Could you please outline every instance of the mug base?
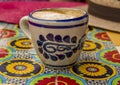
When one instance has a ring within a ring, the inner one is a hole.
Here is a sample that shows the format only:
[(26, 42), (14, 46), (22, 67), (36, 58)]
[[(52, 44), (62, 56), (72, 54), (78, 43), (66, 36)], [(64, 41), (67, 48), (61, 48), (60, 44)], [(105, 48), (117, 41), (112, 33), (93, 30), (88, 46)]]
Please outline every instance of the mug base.
[(57, 69), (67, 69), (71, 67), (72, 66), (77, 63), (76, 61), (71, 64), (65, 65), (53, 65), (45, 64), (44, 62), (45, 67), (56, 70)]

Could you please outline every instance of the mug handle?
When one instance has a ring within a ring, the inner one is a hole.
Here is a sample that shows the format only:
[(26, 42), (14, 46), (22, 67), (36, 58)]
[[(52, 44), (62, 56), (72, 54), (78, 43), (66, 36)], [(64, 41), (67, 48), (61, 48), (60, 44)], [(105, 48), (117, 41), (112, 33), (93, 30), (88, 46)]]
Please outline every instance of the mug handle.
[(20, 19), (20, 24), (19, 22), (21, 30), (26, 34), (29, 39), (31, 39), (31, 34), (29, 30), (28, 17), (29, 16), (25, 16)]

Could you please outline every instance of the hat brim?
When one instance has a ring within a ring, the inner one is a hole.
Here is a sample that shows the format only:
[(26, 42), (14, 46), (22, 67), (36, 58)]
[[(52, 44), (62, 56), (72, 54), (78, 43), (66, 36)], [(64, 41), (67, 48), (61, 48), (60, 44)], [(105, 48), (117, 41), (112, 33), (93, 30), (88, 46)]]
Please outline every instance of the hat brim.
[[(92, 16), (94, 15), (89, 14), (89, 23), (87, 24), (99, 27), (103, 29), (105, 29), (113, 31), (120, 32), (120, 23), (118, 22), (116, 22), (104, 19), (98, 17)], [(87, 11), (88, 7), (88, 5), (86, 5), (78, 8), (81, 8)]]

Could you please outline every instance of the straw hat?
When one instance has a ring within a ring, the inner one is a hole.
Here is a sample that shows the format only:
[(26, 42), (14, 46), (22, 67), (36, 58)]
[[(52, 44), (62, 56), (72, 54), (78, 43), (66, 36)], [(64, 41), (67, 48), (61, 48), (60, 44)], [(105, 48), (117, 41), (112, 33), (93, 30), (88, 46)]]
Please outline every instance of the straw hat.
[(88, 10), (89, 16), (89, 25), (98, 26), (96, 27), (101, 27), (101, 28), (113, 31), (120, 32), (120, 0), (90, 0), (89, 3), (89, 5), (87, 6), (81, 7), (84, 9)]

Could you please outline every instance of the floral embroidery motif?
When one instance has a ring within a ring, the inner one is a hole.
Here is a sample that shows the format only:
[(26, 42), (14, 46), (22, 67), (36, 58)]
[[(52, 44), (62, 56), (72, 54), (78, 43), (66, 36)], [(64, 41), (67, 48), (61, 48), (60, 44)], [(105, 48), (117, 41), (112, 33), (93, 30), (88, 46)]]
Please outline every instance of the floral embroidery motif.
[(33, 44), (32, 43), (29, 39), (30, 38), (19, 38), (19, 39), (11, 41), (10, 44), (11, 47), (18, 49), (32, 49), (33, 48)]
[(99, 51), (101, 52), (96, 53), (98, 54), (96, 55), (99, 60), (109, 64), (111, 64), (115, 66), (120, 66), (120, 56), (119, 52), (115, 49), (111, 48), (112, 49), (108, 48), (110, 49), (106, 49)]
[(12, 53), (16, 52), (15, 51), (13, 48), (7, 47), (0, 47), (0, 60), (1, 62), (7, 60), (8, 60), (14, 57)]
[(20, 59), (16, 60), (7, 61), (1, 64), (0, 67), (1, 74), (6, 75), (4, 76), (15, 77), (20, 77), (18, 78), (27, 77), (32, 77), (33, 73), (35, 75), (42, 73), (44, 69), (43, 66), (44, 65), (39, 65), (36, 61), (36, 63), (32, 61), (28, 60), (23, 60), (21, 59), (19, 60)]
[(95, 51), (103, 49), (103, 45), (97, 42), (89, 41), (91, 40), (86, 40), (83, 47), (83, 51)]
[(108, 79), (112, 77), (116, 74), (116, 71), (114, 67), (113, 69), (113, 67), (106, 64), (94, 61), (84, 61), (86, 62), (83, 61), (82, 63), (82, 61), (78, 64), (77, 64), (70, 68), (70, 71), (74, 74), (76, 75), (84, 78), (87, 79), (99, 80)]
[[(64, 74), (60, 74), (56, 75), (58, 76), (57, 80), (57, 84), (60, 85), (86, 85), (88, 84), (84, 81), (86, 80), (81, 79), (83, 78), (77, 77), (75, 76), (71, 74), (72, 75), (66, 74), (68, 75)], [(55, 75), (53, 74), (43, 74), (45, 75), (40, 75), (36, 76), (29, 80), (28, 81), (26, 85), (55, 85)]]

